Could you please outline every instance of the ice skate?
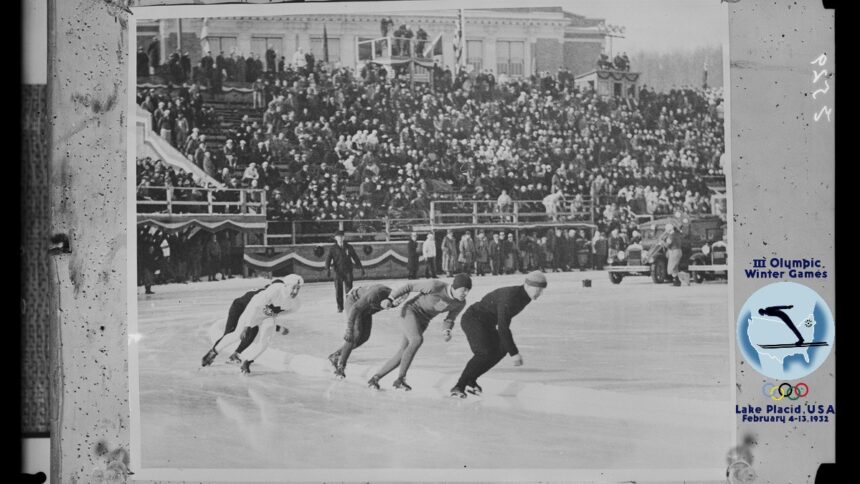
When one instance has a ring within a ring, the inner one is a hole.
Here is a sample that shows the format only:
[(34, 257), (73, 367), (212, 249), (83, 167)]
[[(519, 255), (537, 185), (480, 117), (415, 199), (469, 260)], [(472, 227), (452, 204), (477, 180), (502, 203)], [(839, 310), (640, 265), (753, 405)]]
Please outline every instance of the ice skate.
[(413, 388), (405, 382), (405, 378), (401, 377), (394, 381), (393, 386), (396, 389), (401, 389), (405, 391), (409, 391)]
[(217, 355), (217, 351), (213, 348), (212, 347), (202, 359), (202, 366), (205, 367), (211, 365)]
[(379, 385), (379, 377), (375, 375), (368, 381), (368, 387), (375, 390), (381, 390), (381, 389)]
[(454, 397), (463, 399), (467, 398), (467, 394), (461, 389), (459, 387), (455, 386), (450, 391), (450, 397)]
[(338, 352), (332, 353), (334, 354), (329, 355), (328, 359), (334, 369), (337, 370), (339, 365), (339, 361), (340, 353)]

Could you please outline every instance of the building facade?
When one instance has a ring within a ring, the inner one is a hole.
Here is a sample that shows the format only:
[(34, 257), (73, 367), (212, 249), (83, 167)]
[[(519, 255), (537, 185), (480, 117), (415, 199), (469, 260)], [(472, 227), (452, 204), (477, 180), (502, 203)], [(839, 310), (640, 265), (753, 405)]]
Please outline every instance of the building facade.
[[(177, 49), (188, 52), (193, 63), (197, 64), (207, 47), (213, 57), (221, 53), (248, 56), (250, 52), (264, 59), (266, 50), (271, 48), (289, 64), (299, 48), (313, 53), (317, 59), (322, 59), (324, 38), (327, 37), (329, 60), (334, 65), (357, 67), (361, 64), (360, 42), (382, 37), (381, 20), (390, 17), (394, 22), (392, 30), (405, 24), (415, 31), (423, 27), (431, 41), (441, 34), (442, 49), (441, 64), (452, 67), (455, 62), (454, 41), (460, 12), (452, 9), (439, 11), (355, 14), (310, 14), (272, 17), (243, 17), (192, 19), (168, 19), (138, 22), (137, 45), (146, 49), (155, 37), (160, 41), (161, 58), (165, 59)], [(465, 61), (476, 70), (490, 69), (497, 75), (520, 77), (546, 71), (553, 73), (564, 67), (576, 75), (593, 69), (605, 46), (604, 20), (584, 17), (563, 11), (560, 7), (542, 8), (484, 9), (464, 10)]]

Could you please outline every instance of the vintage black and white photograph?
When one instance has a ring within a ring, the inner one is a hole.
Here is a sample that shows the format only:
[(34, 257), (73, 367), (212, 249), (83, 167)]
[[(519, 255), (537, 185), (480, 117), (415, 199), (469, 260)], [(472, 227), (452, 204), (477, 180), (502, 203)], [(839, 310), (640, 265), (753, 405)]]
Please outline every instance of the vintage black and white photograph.
[(129, 95), (129, 202), (137, 254), (129, 256), (135, 296), (129, 303), (129, 358), (133, 467), (138, 478), (248, 479), (370, 479), (374, 471), (400, 470), (402, 480), (459, 478), (465, 469), (488, 481), (551, 473), (560, 479), (647, 476), (667, 482), (724, 480), (728, 449), (735, 445), (733, 344), (728, 285), (727, 180), (725, 53), (728, 45), (726, 7), (715, 1), (560, 1), (532, 6), (471, 2), (396, 2), (302, 5), (193, 6), (134, 10)]

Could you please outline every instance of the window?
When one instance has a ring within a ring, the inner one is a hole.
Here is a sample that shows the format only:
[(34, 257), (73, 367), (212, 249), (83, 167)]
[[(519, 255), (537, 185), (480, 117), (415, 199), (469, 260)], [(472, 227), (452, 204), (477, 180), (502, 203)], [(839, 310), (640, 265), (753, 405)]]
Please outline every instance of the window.
[(510, 76), (522, 76), (524, 73), (524, 42), (520, 41), (498, 41), (496, 46), (497, 54), (497, 75), (506, 74)]
[(213, 58), (218, 56), (222, 51), (226, 57), (236, 48), (237, 42), (236, 37), (213, 37), (209, 36), (207, 40), (209, 44), (209, 50), (211, 53)]
[[(357, 60), (362, 61), (371, 60), (373, 56), (372, 54), (372, 50), (375, 44), (369, 41), (374, 39), (370, 37), (358, 37), (357, 48), (358, 49), (357, 56)], [(330, 51), (330, 57), (331, 55), (331, 49)], [(379, 52), (376, 53), (379, 55)]]
[[(340, 53), (340, 39), (338, 38), (328, 37), (328, 55), (330, 64), (340, 62), (341, 58)], [(323, 36), (318, 37), (310, 37), (310, 44), (311, 52), (316, 60), (323, 60), (325, 59), (323, 46), (324, 47)]]
[(266, 51), (270, 48), (276, 52), (278, 58), (285, 55), (283, 48), (283, 40), (279, 37), (252, 37), (251, 42), (251, 52), (259, 55), (261, 59), (265, 59)]
[(483, 69), (483, 42), (480, 40), (466, 40), (466, 63), (472, 66), (474, 71), (479, 72)]

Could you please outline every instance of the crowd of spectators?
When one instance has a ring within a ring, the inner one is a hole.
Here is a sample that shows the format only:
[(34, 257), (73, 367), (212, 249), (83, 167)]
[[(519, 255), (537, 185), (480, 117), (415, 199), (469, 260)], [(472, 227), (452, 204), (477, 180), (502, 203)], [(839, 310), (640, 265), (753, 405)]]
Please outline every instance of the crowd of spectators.
[[(263, 122), (244, 120), (229, 133), (224, 155), (228, 165), (243, 169), (253, 164), (250, 177), (243, 177), (245, 186), (256, 185), (267, 190), (273, 219), (335, 219), (342, 216), (407, 216), (426, 213), (440, 186), (464, 198), (494, 201), (504, 189), (513, 199), (541, 201), (559, 191), (567, 207), (582, 207), (588, 200), (601, 207), (614, 202), (638, 214), (670, 213), (680, 208), (706, 209), (708, 193), (702, 176), (722, 174), (723, 129), (717, 106), (722, 102), (720, 91), (685, 88), (662, 93), (643, 88), (637, 102), (600, 98), (592, 92), (579, 92), (568, 77), (536, 76), (495, 85), (486, 75), (480, 83), (463, 72), (453, 77), (450, 71), (436, 68), (434, 85), (422, 84), (411, 90), (405, 78), (394, 78), (381, 68), (370, 65), (357, 74), (347, 67), (331, 70), (320, 64), (290, 67), (263, 80)], [(266, 162), (271, 175), (255, 175)]]
[(204, 277), (210, 281), (242, 275), (244, 241), (241, 232), (230, 230), (212, 233), (189, 227), (173, 232), (166, 232), (154, 226), (139, 226), (137, 236), (137, 262), (138, 286), (144, 286), (147, 294), (152, 294), (152, 286), (158, 284), (198, 282)]
[[(723, 175), (724, 151), (721, 89), (684, 87), (660, 93), (644, 86), (637, 99), (603, 98), (575, 87), (569, 72), (541, 73), (525, 78), (495, 77), (489, 68), (474, 74), (436, 67), (431, 71), (433, 82), (411, 84), (406, 76), (369, 63), (358, 72), (348, 67), (334, 68), (299, 50), (289, 62), (268, 63), (252, 84), (255, 94), (250, 102), (261, 111), (262, 121), (246, 118), (225, 132), (227, 140), (222, 149), (209, 151), (204, 135), (192, 131), (186, 136), (181, 150), (209, 174), (231, 187), (263, 188), (270, 220), (314, 222), (354, 219), (427, 217), (431, 200), (484, 200), (480, 213), (494, 212), (504, 219), (515, 201), (521, 210), (544, 210), (552, 220), (590, 221), (592, 216), (606, 239), (615, 225), (627, 232), (640, 218), (666, 216), (676, 213), (710, 213), (710, 192), (705, 178)], [(182, 107), (192, 119), (190, 126), (206, 123), (206, 110), (198, 89), (183, 87), (175, 98), (161, 100), (151, 92), (142, 92), (138, 101), (156, 109), (160, 101)], [(473, 204), (446, 205), (446, 210), (471, 214)], [(570, 234), (546, 236), (555, 251), (554, 239), (570, 239)], [(594, 252), (595, 238), (575, 236), (584, 239)], [(621, 56), (620, 68), (629, 68)], [(174, 144), (184, 139), (177, 133)]]
[(137, 104), (152, 114), (152, 129), (175, 148), (187, 155), (197, 156), (197, 149), (202, 143), (204, 150), (200, 153), (201, 167), (205, 151), (205, 135), (200, 134), (201, 131), (217, 126), (219, 120), (213, 108), (205, 105), (201, 91), (197, 84), (186, 84), (176, 89), (171, 89), (161, 93), (152, 88), (142, 88), (137, 91)]

